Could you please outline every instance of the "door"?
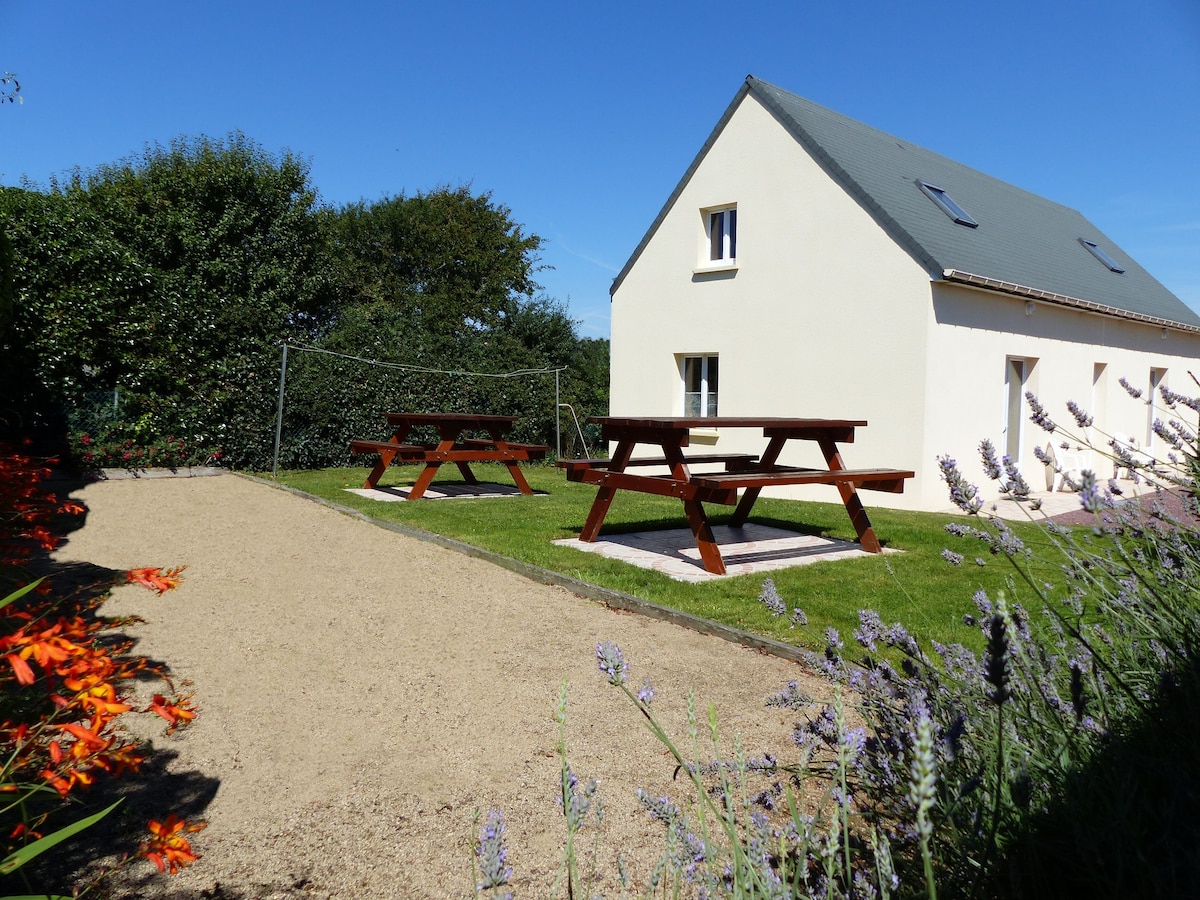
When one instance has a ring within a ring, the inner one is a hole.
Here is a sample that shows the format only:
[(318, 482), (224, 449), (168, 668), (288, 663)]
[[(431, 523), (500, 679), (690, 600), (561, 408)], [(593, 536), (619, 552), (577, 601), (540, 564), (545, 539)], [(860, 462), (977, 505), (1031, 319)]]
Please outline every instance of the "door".
[(1003, 453), (1008, 456), (1015, 465), (1020, 465), (1024, 418), (1023, 411), (1025, 387), (1028, 375), (1028, 367), (1026, 359), (1009, 357), (1005, 364), (1005, 415)]

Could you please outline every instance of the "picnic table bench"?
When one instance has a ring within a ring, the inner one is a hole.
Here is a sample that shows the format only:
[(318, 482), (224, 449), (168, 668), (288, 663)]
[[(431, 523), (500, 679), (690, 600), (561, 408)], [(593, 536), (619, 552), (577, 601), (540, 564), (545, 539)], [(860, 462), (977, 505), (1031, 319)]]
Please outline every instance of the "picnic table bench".
[[(546, 458), (549, 446), (510, 442), (505, 437), (518, 417), (456, 413), (389, 413), (386, 418), (394, 433), (388, 441), (352, 440), (349, 446), (350, 454), (378, 454), (380, 458), (366, 479), (364, 487), (372, 490), (392, 462), (424, 463), (424, 468), (409, 491), (406, 499), (415, 500), (423, 496), (443, 463), (454, 462), (467, 484), (479, 483), (469, 465), (473, 462), (501, 462), (506, 466), (519, 490), (526, 495), (533, 493), (517, 463)], [(440, 437), (436, 443), (405, 443), (413, 428), (431, 426)], [(487, 432), (488, 438), (463, 438), (464, 432)]]
[[(601, 439), (618, 443), (610, 459), (559, 461), (569, 481), (596, 484), (599, 489), (579, 538), (586, 542), (594, 542), (618, 489), (680, 498), (706, 570), (720, 575), (727, 571), (702, 505), (706, 501), (736, 506), (729, 525), (743, 527), (763, 487), (825, 483), (836, 486), (862, 546), (867, 552), (883, 552), (856, 490), (861, 489), (900, 493), (914, 471), (889, 468), (847, 469), (843, 463), (837, 444), (853, 442), (855, 428), (865, 426), (866, 421), (764, 417), (689, 417), (643, 418), (593, 417), (588, 421), (601, 425)], [(683, 455), (691, 428), (747, 428), (761, 428), (769, 444), (760, 458), (750, 454), (719, 454)], [(779, 465), (776, 460), (789, 440), (816, 441), (828, 466), (823, 469)], [(662, 456), (634, 458), (633, 451), (637, 444), (652, 444), (662, 449)], [(668, 474), (644, 474), (625, 471), (629, 467), (656, 465), (669, 467)], [(693, 472), (691, 466), (701, 463), (725, 463), (724, 472)]]

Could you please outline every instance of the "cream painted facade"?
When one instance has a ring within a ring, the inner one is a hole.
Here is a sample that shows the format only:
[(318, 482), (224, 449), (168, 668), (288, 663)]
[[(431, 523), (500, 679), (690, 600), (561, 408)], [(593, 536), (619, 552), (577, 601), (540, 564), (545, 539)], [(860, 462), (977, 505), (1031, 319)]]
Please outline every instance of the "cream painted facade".
[[(1069, 398), (1097, 414), (1097, 427), (1147, 439), (1148, 409), (1125, 394), (1118, 377), (1146, 389), (1152, 368), (1166, 371), (1166, 383), (1186, 392), (1200, 356), (1200, 335), (1139, 323), (942, 281), (932, 276), (835, 181), (753, 94), (746, 94), (698, 161), (612, 294), (611, 415), (683, 415), (682, 358), (715, 355), (719, 361), (719, 414), (859, 418), (869, 423), (842, 452), (849, 467), (911, 468), (917, 473), (903, 494), (866, 493), (867, 505), (942, 511), (949, 506), (936, 461), (939, 455), (953, 455), (973, 481), (984, 482), (975, 447), (988, 437), (1002, 454), (1008, 444), (1006, 374), (1021, 376), (1060, 424), (1074, 424), (1064, 405)], [(732, 205), (737, 209), (737, 256), (735, 266), (708, 263), (707, 211)], [(1035, 490), (1044, 487), (1045, 469), (1032, 455), (1033, 446), (1049, 441), (1023, 408), (1014, 442), (1023, 470)], [(693, 433), (693, 443), (731, 452), (760, 452), (766, 444), (760, 434), (736, 430)], [(835, 487), (781, 490), (778, 495), (837, 501)], [(796, 447), (780, 461), (786, 464), (821, 464), (817, 449)], [(1008, 362), (1023, 360), (1023, 371)]]

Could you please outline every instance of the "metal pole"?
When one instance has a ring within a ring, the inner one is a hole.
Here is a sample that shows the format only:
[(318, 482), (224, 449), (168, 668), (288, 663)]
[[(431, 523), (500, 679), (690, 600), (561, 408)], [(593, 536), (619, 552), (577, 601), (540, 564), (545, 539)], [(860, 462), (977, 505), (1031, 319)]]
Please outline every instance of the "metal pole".
[(277, 477), (278, 463), (281, 439), (282, 419), (284, 404), (284, 397), (288, 346), (285, 341), (282, 345), (282, 352), (281, 371), (278, 400), (273, 463), (273, 478)]
[(561, 412), (560, 401), (560, 391), (559, 382), (560, 370), (556, 368), (554, 372), (555, 376), (555, 407), (556, 429), (556, 455), (559, 460), (562, 456), (561, 445), (561, 439), (560, 416)]

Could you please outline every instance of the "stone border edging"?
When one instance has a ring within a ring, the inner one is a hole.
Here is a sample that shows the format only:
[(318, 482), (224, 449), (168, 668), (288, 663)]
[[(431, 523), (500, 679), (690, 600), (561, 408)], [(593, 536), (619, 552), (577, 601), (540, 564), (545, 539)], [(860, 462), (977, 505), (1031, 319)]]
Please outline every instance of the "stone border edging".
[(182, 466), (175, 469), (159, 467), (136, 469), (104, 468), (100, 469), (100, 480), (117, 480), (159, 478), (192, 477), (206, 477), (224, 474), (230, 471), (221, 467), (201, 466), (192, 467)]
[(793, 662), (803, 664), (807, 662), (807, 653), (799, 648), (763, 637), (697, 616), (661, 606), (625, 593), (605, 588), (450, 538), (410, 526), (377, 519), (353, 508), (336, 503), (287, 485), (239, 472), (230, 472), (236, 476), (299, 496), (351, 517), (385, 529), (493, 563), (535, 582), (564, 588), (575, 594), (601, 603), (610, 608), (635, 613), (675, 624)]

